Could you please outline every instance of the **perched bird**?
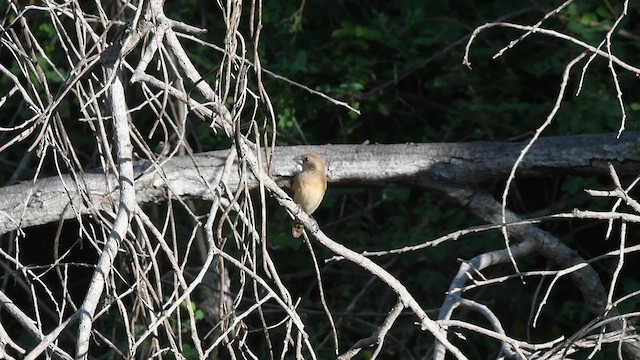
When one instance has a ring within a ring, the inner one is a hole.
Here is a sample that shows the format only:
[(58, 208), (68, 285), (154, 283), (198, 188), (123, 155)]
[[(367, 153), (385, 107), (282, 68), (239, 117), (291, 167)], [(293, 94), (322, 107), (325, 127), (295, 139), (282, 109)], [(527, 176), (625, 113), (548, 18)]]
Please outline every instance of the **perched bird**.
[[(293, 180), (294, 201), (308, 214), (310, 215), (317, 209), (321, 202), (325, 193), (327, 187), (326, 174), (326, 168), (323, 159), (319, 156), (315, 154), (307, 153), (292, 159), (302, 166), (302, 171), (297, 174)], [(297, 238), (302, 234), (304, 227), (301, 223), (296, 222), (292, 229), (292, 235)]]

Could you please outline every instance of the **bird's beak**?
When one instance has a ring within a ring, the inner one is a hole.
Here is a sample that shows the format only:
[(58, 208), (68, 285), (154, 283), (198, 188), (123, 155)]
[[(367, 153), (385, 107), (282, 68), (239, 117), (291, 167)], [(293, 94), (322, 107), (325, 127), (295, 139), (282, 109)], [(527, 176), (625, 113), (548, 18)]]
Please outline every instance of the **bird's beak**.
[(294, 158), (293, 157), (293, 161), (300, 165), (304, 164), (303, 163), (302, 156), (301, 154), (300, 156), (298, 156)]

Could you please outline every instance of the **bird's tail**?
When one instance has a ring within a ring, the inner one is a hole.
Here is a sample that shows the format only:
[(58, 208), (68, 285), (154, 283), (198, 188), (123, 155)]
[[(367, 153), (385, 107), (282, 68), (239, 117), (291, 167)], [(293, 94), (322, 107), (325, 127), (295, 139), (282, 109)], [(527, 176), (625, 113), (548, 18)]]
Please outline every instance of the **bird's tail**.
[(296, 222), (293, 227), (292, 230), (292, 234), (295, 238), (299, 238), (301, 236), (304, 229), (304, 225), (298, 222)]

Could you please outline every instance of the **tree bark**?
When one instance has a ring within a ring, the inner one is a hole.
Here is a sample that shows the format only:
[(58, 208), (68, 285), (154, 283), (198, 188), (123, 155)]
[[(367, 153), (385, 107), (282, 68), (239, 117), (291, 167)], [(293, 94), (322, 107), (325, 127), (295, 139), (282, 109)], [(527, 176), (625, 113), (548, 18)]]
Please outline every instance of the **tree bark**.
[[(318, 153), (327, 160), (329, 181), (332, 186), (425, 186), (437, 191), (439, 182), (445, 181), (474, 186), (487, 181), (504, 178), (508, 175), (525, 142), (481, 142), (463, 143), (336, 145), (276, 147), (271, 160), (271, 175), (283, 186), (296, 169), (292, 158), (306, 152)], [(19, 229), (106, 210), (112, 211), (118, 195), (116, 177), (95, 170), (84, 173), (45, 178), (0, 188), (0, 234)], [(603, 134), (549, 137), (539, 139), (526, 156), (518, 169), (517, 177), (549, 176), (563, 174), (609, 174), (608, 164), (613, 164), (619, 175), (640, 173), (640, 132), (626, 132), (618, 139), (615, 134)], [(229, 150), (199, 153), (192, 157), (175, 157), (160, 163), (138, 162), (135, 167), (137, 204), (165, 201), (169, 198), (178, 196), (208, 200), (213, 199), (209, 184), (214, 184), (220, 178)], [(233, 171), (226, 185), (232, 188), (238, 185), (237, 171)], [(248, 179), (251, 187), (257, 186), (255, 179)]]

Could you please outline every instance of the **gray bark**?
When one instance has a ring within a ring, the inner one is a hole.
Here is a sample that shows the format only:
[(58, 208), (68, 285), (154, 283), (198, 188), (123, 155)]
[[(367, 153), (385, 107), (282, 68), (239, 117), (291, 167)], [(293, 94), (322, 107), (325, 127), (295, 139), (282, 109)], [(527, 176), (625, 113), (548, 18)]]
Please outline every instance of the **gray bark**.
[[(342, 145), (276, 147), (271, 162), (271, 175), (283, 186), (296, 169), (292, 158), (306, 152), (318, 153), (327, 160), (330, 186), (422, 186), (437, 190), (439, 182), (446, 181), (469, 185), (476, 185), (486, 181), (503, 178), (507, 176), (525, 142), (471, 142), (461, 143)], [(95, 170), (84, 173), (45, 178), (0, 188), (0, 234), (19, 229), (106, 210), (113, 211), (113, 205), (117, 200), (117, 178)], [(540, 138), (527, 155), (518, 170), (517, 177), (547, 176), (562, 174), (608, 174), (607, 163), (613, 164), (619, 175), (640, 173), (640, 132), (627, 132), (617, 139), (615, 134), (582, 135)], [(137, 204), (166, 201), (168, 197), (183, 197), (209, 200), (213, 198), (209, 184), (214, 184), (220, 177), (229, 149), (198, 154), (193, 157), (176, 157), (161, 163), (139, 162), (135, 167)], [(232, 189), (238, 184), (237, 171), (233, 173), (226, 185)], [(249, 179), (250, 186), (257, 186), (255, 179)]]

